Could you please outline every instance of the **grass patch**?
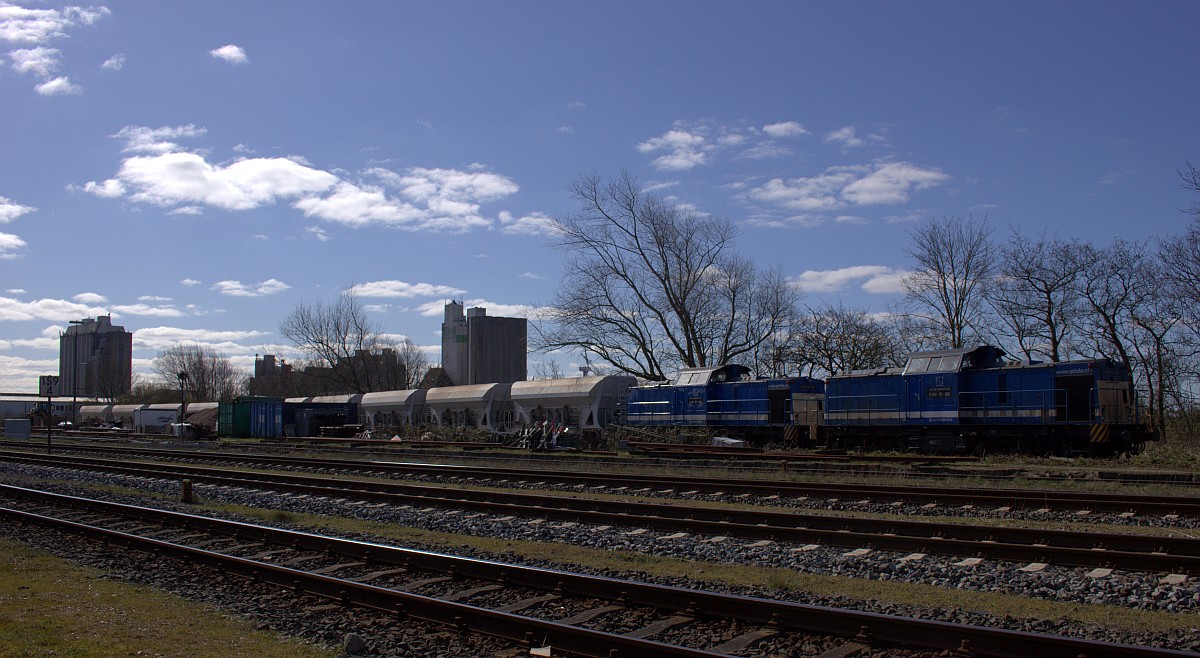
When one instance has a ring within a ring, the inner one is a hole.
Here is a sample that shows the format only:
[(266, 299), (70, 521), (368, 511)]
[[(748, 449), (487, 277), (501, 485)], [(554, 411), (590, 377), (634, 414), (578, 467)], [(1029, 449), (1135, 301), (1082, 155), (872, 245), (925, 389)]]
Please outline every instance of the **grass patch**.
[(4, 538), (0, 541), (0, 655), (13, 657), (60, 656), (109, 657), (143, 655), (223, 658), (228, 656), (331, 657), (337, 653), (254, 630), (250, 622), (234, 618), (214, 608), (142, 586), (104, 580), (100, 571), (78, 566)]
[[(1197, 615), (1135, 610), (1110, 606), (1045, 601), (1011, 594), (948, 589), (931, 585), (862, 579), (805, 573), (790, 569), (687, 561), (632, 552), (601, 550), (564, 544), (524, 541), (437, 532), (384, 523), (297, 513), (293, 515), (295, 524), (333, 534), (369, 534), (400, 546), (448, 552), (466, 548), (520, 560), (548, 561), (567, 571), (583, 564), (590, 568), (643, 572), (652, 576), (693, 578), (701, 581), (881, 601), (887, 603), (918, 605), (934, 609), (959, 608), (1000, 616), (1040, 619), (1061, 619), (1135, 631), (1160, 632), (1197, 626)], [(276, 511), (226, 505), (211, 508), (269, 520)]]

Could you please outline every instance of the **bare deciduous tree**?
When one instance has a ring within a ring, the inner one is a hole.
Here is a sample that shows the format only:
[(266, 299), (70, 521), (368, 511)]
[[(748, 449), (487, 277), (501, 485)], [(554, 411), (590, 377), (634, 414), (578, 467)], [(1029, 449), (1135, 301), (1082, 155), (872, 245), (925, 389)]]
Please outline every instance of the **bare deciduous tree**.
[[(1198, 170), (1188, 161), (1185, 169), (1179, 170), (1183, 188), (1189, 190), (1196, 192), (1200, 192), (1200, 170)], [(1193, 215), (1200, 221), (1200, 202), (1196, 202), (1186, 211)]]
[(430, 366), (426, 352), (409, 337), (405, 337), (399, 344), (393, 347), (403, 376), (400, 388), (405, 390), (416, 389)]
[[(1145, 389), (1148, 393), (1147, 404), (1151, 411), (1151, 426), (1165, 436), (1166, 431), (1166, 400), (1169, 394), (1169, 385), (1175, 381), (1173, 373), (1181, 359), (1175, 335), (1177, 326), (1180, 322), (1180, 311), (1178, 303), (1172, 296), (1165, 294), (1155, 286), (1147, 285), (1140, 288), (1142, 298), (1130, 305), (1130, 322), (1135, 331), (1135, 338), (1132, 344), (1138, 359)], [(1146, 264), (1143, 274), (1149, 281), (1161, 281), (1165, 274), (1160, 263), (1152, 261)]]
[(808, 375), (824, 376), (855, 370), (882, 366), (888, 362), (889, 356), (894, 350), (894, 341), (890, 327), (872, 317), (864, 310), (826, 303), (818, 308), (809, 307), (800, 320), (799, 327), (794, 336), (793, 358), (797, 363), (809, 365)]
[(972, 218), (944, 218), (929, 221), (909, 233), (913, 241), (907, 252), (916, 260), (917, 266), (902, 282), (913, 317), (945, 337), (945, 347), (955, 349), (964, 347), (968, 339), (980, 331), (979, 323), (983, 315), (983, 289), (993, 272), (994, 261), (990, 239), (992, 232), (985, 219), (977, 222)]
[(280, 323), (280, 334), (287, 339), (318, 368), (310, 367), (311, 374), (325, 381), (319, 383), (327, 393), (364, 393), (376, 390), (385, 390), (372, 381), (373, 355), (382, 345), (380, 327), (370, 319), (354, 293), (347, 290), (331, 302), (301, 302)]
[(1079, 245), (1075, 256), (1080, 265), (1080, 271), (1076, 283), (1078, 296), (1082, 299), (1085, 309), (1080, 318), (1080, 332), (1095, 352), (1123, 363), (1134, 364), (1131, 348), (1132, 337), (1129, 322), (1133, 307), (1146, 298), (1142, 289), (1150, 283), (1145, 275), (1148, 257), (1145, 243), (1132, 243), (1118, 239), (1105, 248), (1098, 248), (1091, 245)]
[(1037, 239), (1028, 238), (1014, 228), (1008, 242), (1000, 251), (995, 274), (986, 289), (987, 297), (1001, 322), (1005, 324), (1028, 360), (1034, 353), (1043, 355), (1052, 362), (1063, 361), (1068, 339), (1079, 312), (1076, 281), (1082, 266), (1074, 243), (1046, 239), (1044, 235)]
[(581, 207), (578, 212), (558, 218), (558, 245), (569, 254), (550, 318), (551, 326), (540, 334), (538, 349), (583, 348), (618, 371), (651, 380), (663, 380), (672, 368), (718, 365), (749, 356), (793, 314), (797, 291), (778, 270), (758, 271), (751, 262), (734, 254), (735, 229), (731, 222), (693, 210), (645, 192), (632, 176), (626, 173), (608, 182), (596, 174), (579, 178), (570, 189)]
[(205, 346), (192, 344), (179, 344), (158, 352), (153, 363), (154, 370), (162, 387), (178, 391), (180, 373), (186, 373), (186, 387), (189, 401), (228, 401), (245, 392), (246, 373), (233, 366), (228, 356), (217, 352), (213, 349)]

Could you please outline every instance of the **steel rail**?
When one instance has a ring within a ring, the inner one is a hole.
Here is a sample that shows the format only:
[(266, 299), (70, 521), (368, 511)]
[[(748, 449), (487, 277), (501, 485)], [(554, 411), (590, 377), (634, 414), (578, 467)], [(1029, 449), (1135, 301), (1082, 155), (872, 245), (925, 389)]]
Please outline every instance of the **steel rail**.
[(142, 476), (182, 478), (224, 486), (273, 489), (337, 498), (354, 498), (398, 505), (448, 507), (501, 515), (530, 516), (562, 521), (641, 527), (665, 531), (897, 551), (1088, 567), (1108, 567), (1134, 571), (1200, 573), (1200, 540), (1190, 538), (984, 526), (895, 519), (877, 519), (592, 499), (398, 484), (273, 473), (229, 472), (210, 468), (172, 464), (117, 462), (84, 458), (23, 454), (6, 458), (56, 468), (73, 467)]
[[(1188, 652), (926, 620), (631, 581), (468, 558), (205, 517), (0, 485), (0, 493), (27, 500), (70, 506), (104, 514), (110, 514), (298, 548), (331, 553), (382, 564), (449, 573), (462, 577), (617, 601), (627, 606), (642, 605), (685, 611), (692, 616), (732, 618), (782, 629), (870, 640), (872, 644), (896, 644), (941, 650), (970, 648), (974, 655), (1006, 658), (1074, 655), (1090, 658), (1161, 658), (1194, 655)], [(558, 648), (589, 656), (718, 656), (723, 654), (668, 645), (459, 604), (216, 553), (72, 521), (60, 521), (44, 515), (1, 507), (0, 513), (31, 522), (51, 523), (143, 550), (173, 553), (193, 562), (224, 566), (241, 575), (392, 613), (408, 614), (452, 626), (470, 629), (527, 644), (532, 637), (543, 638)], [(576, 636), (582, 631), (592, 635), (586, 639)]]
[[(687, 491), (801, 496), (909, 503), (931, 503), (952, 506), (968, 505), (1030, 509), (1054, 508), (1069, 511), (1087, 510), (1093, 512), (1171, 514), (1200, 517), (1200, 498), (1193, 496), (1162, 496), (1139, 494), (1023, 489), (881, 485), (701, 477), (621, 474), (618, 479), (628, 486), (636, 485)], [(444, 477), (471, 477), (519, 479), (590, 486), (612, 485), (614, 474), (496, 467), (484, 467), (379, 461), (321, 459), (152, 449), (130, 449), (90, 446), (70, 446), (72, 450), (101, 453), (121, 452), (171, 458), (189, 458), (238, 463), (253, 463), (310, 468), (328, 468), (401, 474), (413, 473)]]

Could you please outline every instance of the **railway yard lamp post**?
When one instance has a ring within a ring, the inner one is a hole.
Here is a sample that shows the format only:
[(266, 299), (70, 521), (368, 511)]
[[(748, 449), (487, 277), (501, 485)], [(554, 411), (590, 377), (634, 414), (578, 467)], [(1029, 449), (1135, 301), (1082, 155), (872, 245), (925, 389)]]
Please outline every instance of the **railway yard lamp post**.
[(188, 373), (184, 371), (179, 371), (177, 375), (179, 382), (181, 394), (181, 403), (179, 419), (179, 437), (183, 439), (184, 429), (183, 425), (186, 412), (186, 385), (189, 379)]

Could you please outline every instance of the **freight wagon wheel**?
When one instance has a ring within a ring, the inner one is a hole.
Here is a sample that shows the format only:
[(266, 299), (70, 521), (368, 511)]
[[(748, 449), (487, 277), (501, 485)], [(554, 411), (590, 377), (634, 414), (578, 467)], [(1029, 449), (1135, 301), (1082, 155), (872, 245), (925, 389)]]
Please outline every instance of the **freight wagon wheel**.
[(979, 458), (985, 457), (989, 451), (989, 447), (985, 439), (981, 439), (975, 443), (972, 450), (972, 455)]

